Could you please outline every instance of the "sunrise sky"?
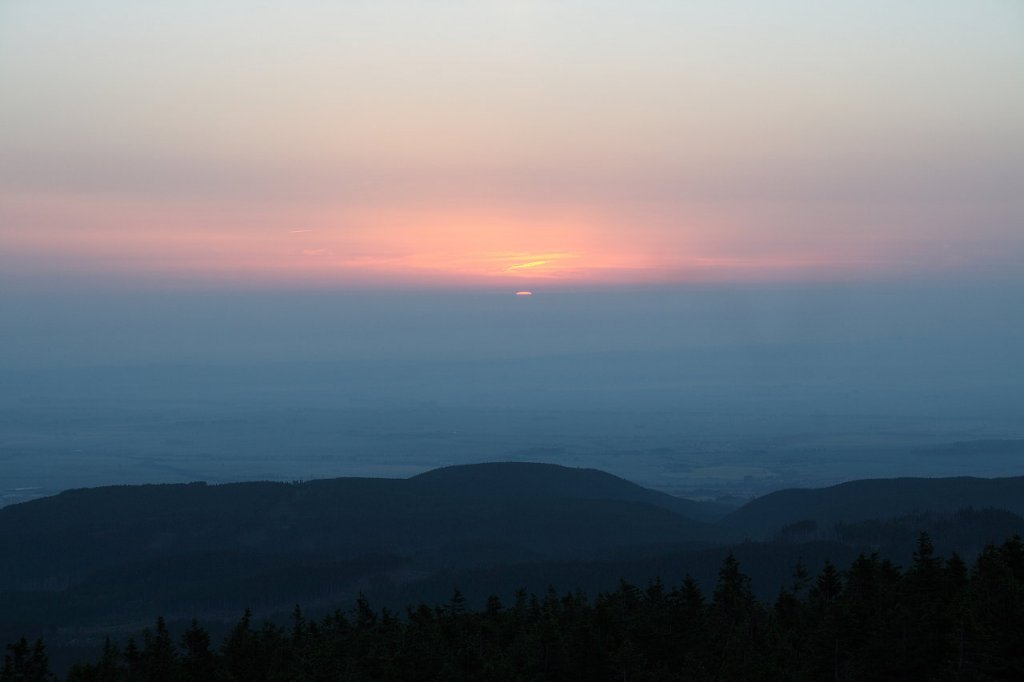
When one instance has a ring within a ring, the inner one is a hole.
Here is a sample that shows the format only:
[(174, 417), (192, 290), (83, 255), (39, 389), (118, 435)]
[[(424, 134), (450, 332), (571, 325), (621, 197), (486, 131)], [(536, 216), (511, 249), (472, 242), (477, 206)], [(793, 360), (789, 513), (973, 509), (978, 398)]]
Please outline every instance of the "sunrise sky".
[(628, 284), (1014, 276), (1024, 256), (1024, 5), (1017, 0), (801, 0), (585, 1), (489, 0), (328, 2), (7, 0), (0, 5), (0, 285), (10, 290), (91, 285), (278, 287), (506, 287), (510, 292), (548, 287)]

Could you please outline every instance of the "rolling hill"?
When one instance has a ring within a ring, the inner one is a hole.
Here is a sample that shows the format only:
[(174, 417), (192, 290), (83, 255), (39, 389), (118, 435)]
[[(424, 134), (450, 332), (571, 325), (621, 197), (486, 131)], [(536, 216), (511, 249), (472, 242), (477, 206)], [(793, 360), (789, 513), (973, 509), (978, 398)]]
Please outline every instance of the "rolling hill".
[(429, 493), (465, 497), (501, 499), (528, 497), (592, 500), (602, 499), (650, 504), (689, 518), (710, 521), (723, 517), (734, 508), (722, 504), (689, 500), (646, 488), (600, 470), (571, 468), (550, 464), (515, 462), (496, 462), (451, 466), (432, 470), (413, 477), (409, 481), (416, 489)]
[(1024, 514), (1024, 477), (986, 479), (969, 477), (950, 478), (907, 478), (859, 480), (819, 489), (787, 489), (765, 495), (750, 502), (722, 519), (722, 523), (757, 538), (770, 538), (787, 526), (805, 520), (813, 520), (819, 525), (860, 522), (875, 519), (886, 519), (927, 512), (948, 513), (965, 508), (999, 508), (1019, 515)]
[(142, 564), (191, 553), (230, 553), (257, 557), (282, 556), (329, 561), (348, 561), (373, 554), (413, 558), (423, 570), (529, 559), (587, 557), (617, 548), (651, 545), (721, 542), (736, 538), (718, 527), (682, 516), (672, 508), (687, 508), (686, 503), (600, 472), (544, 465), (496, 464), (443, 469), (409, 479), (344, 478), (295, 483), (258, 483), (121, 486), (76, 490), (0, 509), (0, 590), (62, 590), (98, 572), (131, 562)]

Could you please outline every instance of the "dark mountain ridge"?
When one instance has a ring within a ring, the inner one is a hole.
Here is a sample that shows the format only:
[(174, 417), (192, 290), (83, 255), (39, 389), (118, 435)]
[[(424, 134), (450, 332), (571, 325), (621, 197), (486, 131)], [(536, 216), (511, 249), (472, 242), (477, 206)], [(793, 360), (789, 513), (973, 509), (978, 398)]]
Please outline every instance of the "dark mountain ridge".
[(736, 537), (714, 526), (673, 512), (686, 503), (601, 472), (531, 464), (502, 464), (444, 469), (408, 479), (343, 478), (296, 483), (172, 484), (78, 489), (0, 509), (0, 589), (61, 589), (100, 569), (129, 561), (144, 561), (191, 552), (230, 551), (261, 555), (317, 556), (331, 561), (348, 560), (369, 554), (416, 556), (431, 567), (507, 560), (511, 557), (580, 557), (617, 547), (666, 543), (719, 542)]
[(768, 494), (753, 500), (722, 519), (722, 524), (744, 531), (753, 537), (766, 538), (772, 537), (786, 527), (806, 520), (813, 520), (820, 526), (830, 526), (837, 523), (854, 523), (878, 519), (887, 519), (929, 512), (950, 513), (965, 508), (997, 508), (1024, 516), (1024, 476), (992, 479), (968, 477), (875, 479), (852, 481), (821, 489), (787, 489)]
[(425, 472), (408, 479), (416, 489), (433, 493), (465, 497), (516, 498), (525, 496), (534, 497), (585, 499), (603, 499), (647, 503), (689, 518), (708, 521), (723, 517), (734, 508), (727, 505), (690, 500), (640, 486), (603, 471), (587, 468), (570, 468), (553, 464), (517, 462), (496, 462), (444, 467)]

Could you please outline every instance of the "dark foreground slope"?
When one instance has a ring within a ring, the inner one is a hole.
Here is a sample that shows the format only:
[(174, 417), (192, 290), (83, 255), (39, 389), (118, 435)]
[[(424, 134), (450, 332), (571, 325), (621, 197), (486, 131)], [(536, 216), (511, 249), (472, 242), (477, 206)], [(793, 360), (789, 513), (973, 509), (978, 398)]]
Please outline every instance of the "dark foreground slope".
[[(0, 509), (0, 639), (12, 640), (24, 633), (44, 636), (66, 662), (100, 646), (107, 634), (132, 633), (161, 613), (172, 623), (186, 623), (194, 617), (225, 625), (249, 606), (261, 617), (278, 617), (299, 602), (316, 614), (350, 603), (362, 592), (381, 605), (401, 610), (408, 603), (443, 600), (458, 585), (472, 605), (480, 606), (492, 592), (508, 599), (519, 587), (542, 593), (548, 585), (595, 594), (615, 587), (621, 577), (642, 584), (658, 575), (673, 583), (690, 573), (705, 588), (713, 584), (723, 557), (734, 552), (753, 577), (752, 589), (760, 598), (771, 598), (790, 582), (795, 564), (851, 563), (861, 551), (877, 551), (905, 566), (912, 560), (907, 549), (920, 531), (929, 530), (939, 551), (973, 555), (989, 542), (1024, 533), (1024, 519), (1010, 510), (1021, 509), (1021, 479), (972, 479), (865, 481), (821, 491), (783, 491), (755, 501), (720, 523), (693, 520), (684, 513), (696, 509), (709, 516), (716, 511), (641, 487), (599, 471), (534, 464), (502, 463), (444, 468), (405, 480), (347, 478), (306, 482), (124, 486), (73, 491)], [(804, 520), (823, 533), (777, 532), (781, 528)], [(742, 541), (762, 532), (770, 541)]]
[[(473, 611), (458, 592), (434, 604), (411, 605), (402, 618), (374, 608), (365, 600), (316, 618), (298, 609), (277, 624), (257, 625), (248, 612), (221, 638), (194, 621), (180, 628), (159, 619), (134, 642), (106, 645), (102, 652), (78, 658), (66, 682), (92, 682), (149, 680), (285, 682), (292, 680), (322, 681), (509, 680), (656, 680), (734, 681), (1024, 680), (1024, 546), (1018, 536), (988, 548), (969, 565), (959, 558), (936, 556), (926, 536), (919, 539), (906, 570), (876, 556), (861, 556), (847, 565), (823, 564), (813, 575), (800, 576), (771, 600), (758, 601), (740, 564), (730, 555), (721, 562), (712, 590), (703, 591), (695, 581), (628, 583), (589, 597), (580, 591), (519, 594), (506, 602), (492, 595), (481, 610)], [(46, 680), (46, 647), (23, 639), (10, 646), (0, 673), (1, 680)]]
[(722, 523), (745, 532), (753, 537), (764, 538), (773, 537), (788, 526), (810, 520), (819, 526), (829, 526), (839, 523), (851, 524), (876, 519), (885, 519), (925, 513), (952, 513), (965, 508), (997, 508), (1019, 515), (1024, 514), (1024, 477), (986, 479), (968, 477), (934, 479), (918, 478), (903, 478), (853, 481), (821, 489), (792, 489), (775, 492), (756, 499), (722, 519)]

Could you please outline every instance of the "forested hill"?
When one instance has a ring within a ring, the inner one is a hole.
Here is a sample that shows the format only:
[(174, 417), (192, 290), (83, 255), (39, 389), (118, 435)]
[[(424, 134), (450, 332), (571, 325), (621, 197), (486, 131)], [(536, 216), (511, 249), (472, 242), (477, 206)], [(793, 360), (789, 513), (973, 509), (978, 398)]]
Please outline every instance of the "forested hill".
[(600, 470), (571, 468), (550, 464), (511, 462), (498, 462), (445, 467), (429, 471), (408, 480), (419, 491), (463, 497), (516, 498), (521, 496), (584, 499), (604, 499), (651, 504), (693, 519), (714, 520), (724, 516), (734, 508), (713, 502), (693, 501), (645, 488)]
[(875, 519), (884, 519), (928, 512), (949, 513), (966, 508), (998, 508), (1020, 515), (1024, 514), (1024, 477), (992, 478), (957, 477), (953, 478), (902, 478), (853, 481), (821, 489), (786, 489), (757, 498), (724, 518), (721, 523), (746, 532), (754, 537), (772, 537), (786, 527), (804, 521), (813, 521), (819, 526), (827, 527), (837, 523), (853, 523)]
[(699, 542), (722, 542), (739, 537), (712, 525), (684, 517), (670, 509), (686, 503), (600, 472), (542, 465), (503, 464), (445, 469), (409, 479), (346, 478), (295, 483), (244, 483), (210, 486), (201, 484), (124, 486), (77, 490), (0, 509), (0, 590), (48, 589), (69, 585), (102, 568), (199, 552), (289, 556), (344, 561), (370, 555), (395, 555), (418, 558), (422, 568), (528, 559), (583, 557), (614, 548)]

